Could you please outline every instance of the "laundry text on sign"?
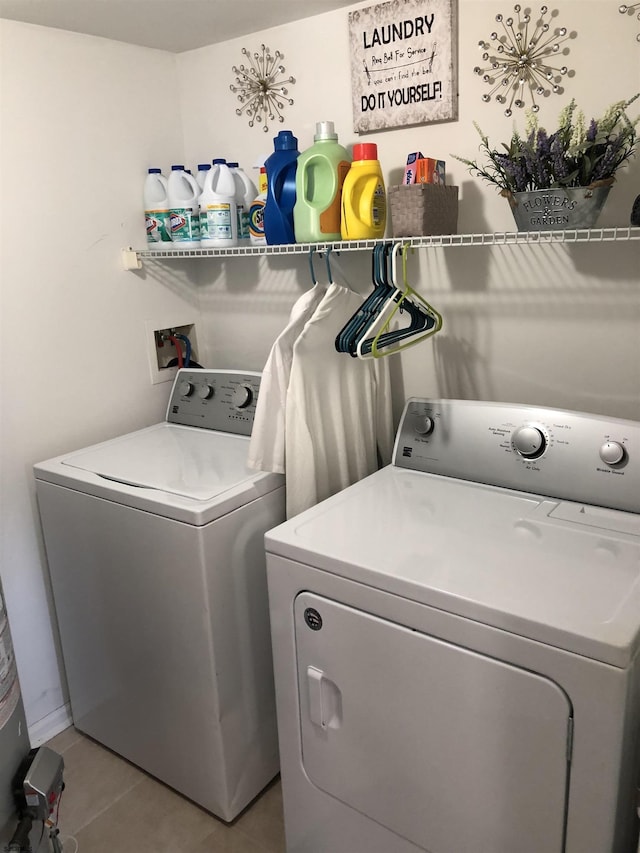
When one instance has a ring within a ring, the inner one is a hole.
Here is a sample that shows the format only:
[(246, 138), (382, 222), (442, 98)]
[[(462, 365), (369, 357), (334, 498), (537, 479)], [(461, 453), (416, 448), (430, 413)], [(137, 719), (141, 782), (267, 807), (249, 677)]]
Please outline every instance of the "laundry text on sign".
[(434, 13), (409, 19), (396, 23), (375, 27), (371, 33), (363, 32), (364, 49), (369, 49), (377, 46), (390, 44), (395, 41), (414, 38), (425, 35), (425, 32), (430, 35), (435, 17)]

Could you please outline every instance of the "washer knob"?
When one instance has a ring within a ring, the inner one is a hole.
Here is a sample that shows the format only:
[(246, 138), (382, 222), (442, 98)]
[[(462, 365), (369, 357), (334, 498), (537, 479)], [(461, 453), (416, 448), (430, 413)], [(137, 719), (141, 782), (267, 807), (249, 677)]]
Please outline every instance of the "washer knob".
[(245, 385), (240, 385), (235, 388), (232, 395), (232, 401), (233, 405), (240, 409), (243, 409), (250, 405), (253, 399), (253, 392), (251, 388)]
[(214, 388), (208, 384), (203, 384), (198, 389), (198, 396), (203, 400), (209, 399), (214, 396)]
[(178, 390), (181, 396), (188, 397), (193, 393), (194, 387), (192, 383), (185, 380), (186, 381), (181, 381), (178, 387)]
[(542, 455), (546, 447), (546, 439), (541, 430), (536, 427), (530, 426), (524, 426), (517, 429), (512, 436), (512, 442), (515, 449), (519, 454), (525, 458), (536, 458)]
[(433, 419), (429, 416), (418, 417), (415, 427), (415, 432), (421, 435), (429, 435), (433, 432), (434, 428), (434, 423)]
[(601, 460), (606, 464), (610, 466), (614, 466), (621, 463), (625, 458), (626, 452), (624, 446), (618, 442), (614, 441), (606, 441), (601, 447), (599, 453)]

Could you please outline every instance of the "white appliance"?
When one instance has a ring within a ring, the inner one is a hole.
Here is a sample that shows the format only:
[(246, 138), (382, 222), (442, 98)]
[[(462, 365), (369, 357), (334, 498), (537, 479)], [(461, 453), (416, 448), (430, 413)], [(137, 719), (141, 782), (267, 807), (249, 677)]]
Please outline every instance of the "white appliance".
[(640, 712), (640, 423), (547, 409), (488, 403), (411, 399), (405, 407), (394, 450), (393, 464), (269, 532), (265, 538), (288, 853), (629, 853), (636, 850)]
[(0, 845), (8, 844), (17, 826), (18, 821), (16, 804), (14, 800), (12, 782), (21, 763), (29, 752), (30, 745), (7, 612), (0, 581), (0, 768)]
[(232, 820), (279, 771), (263, 538), (264, 532), (285, 519), (284, 477), (248, 470), (246, 459), (261, 375), (254, 372), (183, 369), (176, 375), (165, 422), (35, 465), (36, 486), (75, 726), (225, 820)]

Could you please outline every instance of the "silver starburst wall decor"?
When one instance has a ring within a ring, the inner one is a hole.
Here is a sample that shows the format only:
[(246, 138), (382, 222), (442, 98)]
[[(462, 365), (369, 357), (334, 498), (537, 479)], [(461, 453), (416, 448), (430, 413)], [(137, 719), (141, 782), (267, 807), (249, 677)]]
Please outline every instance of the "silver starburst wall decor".
[(534, 21), (530, 10), (517, 3), (514, 7), (515, 17), (497, 14), (495, 20), (500, 26), (500, 32), (495, 31), (490, 34), (490, 41), (481, 40), (479, 44), (485, 66), (475, 66), (474, 70), (490, 87), (490, 92), (482, 94), (482, 100), (487, 103), (495, 96), (495, 100), (502, 105), (506, 105), (504, 112), (506, 116), (512, 116), (513, 107), (524, 108), (527, 97), (531, 99), (531, 110), (538, 113), (539, 107), (535, 97), (548, 97), (551, 93), (561, 94), (564, 90), (561, 84), (564, 77), (573, 75), (565, 65), (552, 64), (553, 58), (568, 53), (568, 48), (560, 46), (576, 33), (569, 34), (566, 27), (552, 28), (545, 16), (553, 17), (556, 13), (550, 13), (547, 6), (541, 6), (539, 17)]
[[(630, 4), (623, 4), (618, 7), (619, 14), (628, 15), (635, 15), (636, 11), (638, 11), (637, 20), (640, 21), (640, 2)], [(640, 42), (640, 33), (638, 33), (636, 37), (637, 41)]]
[(242, 106), (235, 111), (238, 116), (245, 115), (249, 120), (249, 126), (262, 125), (264, 131), (268, 132), (270, 121), (285, 122), (282, 113), (286, 105), (291, 105), (295, 102), (290, 98), (287, 86), (296, 82), (292, 76), (285, 77), (285, 67), (280, 63), (284, 56), (279, 50), (271, 54), (271, 49), (262, 44), (261, 51), (252, 53), (243, 47), (242, 53), (248, 61), (248, 65), (233, 66), (232, 71), (236, 75), (235, 84), (230, 85), (230, 90), (235, 93)]

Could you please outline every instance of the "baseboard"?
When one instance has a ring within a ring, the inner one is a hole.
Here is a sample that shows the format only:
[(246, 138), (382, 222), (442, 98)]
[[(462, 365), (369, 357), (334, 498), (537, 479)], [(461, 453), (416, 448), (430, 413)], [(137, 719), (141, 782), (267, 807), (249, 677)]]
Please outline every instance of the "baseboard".
[(45, 743), (53, 737), (72, 725), (72, 719), (70, 705), (66, 703), (32, 725), (28, 727), (30, 741), (32, 749), (38, 747)]

